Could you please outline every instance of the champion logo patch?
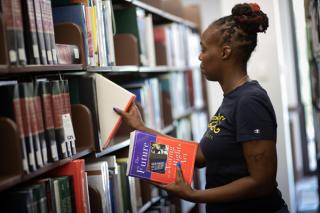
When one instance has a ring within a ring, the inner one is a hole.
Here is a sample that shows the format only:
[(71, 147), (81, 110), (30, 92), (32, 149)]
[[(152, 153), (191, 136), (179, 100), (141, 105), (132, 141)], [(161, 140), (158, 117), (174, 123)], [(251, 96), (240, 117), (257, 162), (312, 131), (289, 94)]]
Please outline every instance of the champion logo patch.
[(255, 134), (259, 134), (260, 133), (260, 129), (255, 129), (254, 132)]

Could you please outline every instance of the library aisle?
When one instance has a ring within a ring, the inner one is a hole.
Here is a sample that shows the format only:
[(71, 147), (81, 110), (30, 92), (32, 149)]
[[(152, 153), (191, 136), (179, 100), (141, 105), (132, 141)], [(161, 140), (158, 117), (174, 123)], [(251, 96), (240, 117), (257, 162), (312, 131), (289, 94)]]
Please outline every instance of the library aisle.
[[(178, 1), (94, 0), (0, 0), (0, 131), (2, 146), (0, 150), (0, 194), (1, 212), (138, 212), (185, 212), (199, 207), (168, 195), (165, 191), (140, 179), (127, 176), (128, 159), (131, 130), (114, 111), (113, 106), (127, 111), (134, 102), (137, 106), (147, 126), (158, 130), (165, 134), (187, 141), (199, 141), (208, 121), (206, 89), (199, 65), (198, 56), (200, 49), (200, 25), (190, 18), (190, 13), (199, 15), (199, 10), (192, 6), (184, 6)], [(159, 159), (147, 166), (161, 174)], [(195, 188), (199, 185), (200, 174), (194, 172), (193, 179)], [(154, 157), (159, 156), (157, 146), (153, 146)], [(159, 150), (166, 153), (168, 146)]]

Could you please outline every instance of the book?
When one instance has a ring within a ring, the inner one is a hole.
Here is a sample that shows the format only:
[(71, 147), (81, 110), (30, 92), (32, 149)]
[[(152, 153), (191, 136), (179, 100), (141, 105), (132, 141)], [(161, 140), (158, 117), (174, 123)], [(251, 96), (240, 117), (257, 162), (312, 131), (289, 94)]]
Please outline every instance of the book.
[(35, 171), (37, 167), (37, 161), (40, 161), (41, 153), (39, 148), (33, 138), (36, 138), (32, 130), (32, 122), (30, 112), (31, 99), (33, 94), (32, 88), (30, 83), (24, 83), (26, 82), (18, 84), (19, 90), (21, 108), (24, 133), (28, 158), (29, 167), (29, 171)]
[[(136, 96), (118, 85), (99, 74), (94, 74), (95, 81), (96, 85), (97, 103), (99, 119), (101, 137), (103, 144), (102, 143), (103, 148), (106, 148), (121, 123), (122, 117), (117, 114), (113, 111), (113, 107), (117, 107), (124, 111), (128, 111), (133, 102)], [(104, 94), (108, 93), (108, 95)]]
[(38, 134), (40, 142), (41, 151), (43, 159), (43, 163), (46, 164), (48, 163), (48, 154), (45, 136), (44, 120), (43, 115), (41, 103), (41, 98), (39, 94), (39, 82), (35, 82), (34, 85), (34, 96), (33, 100), (34, 104), (34, 110), (36, 115), (38, 115), (35, 118), (37, 124), (38, 130)]
[(88, 46), (88, 37), (86, 23), (85, 5), (81, 4), (74, 4), (76, 5), (71, 5), (55, 7), (52, 8), (53, 16), (53, 21), (55, 25), (63, 23), (72, 23), (76, 24), (81, 28), (84, 38), (85, 59), (87, 64), (88, 64), (89, 51)]
[(36, 84), (36, 89), (38, 93), (40, 98), (41, 108), (44, 125), (46, 145), (47, 147), (47, 153), (48, 161), (51, 162), (56, 161), (60, 158), (58, 158), (58, 154), (56, 138), (53, 119), (54, 118), (52, 106), (52, 102), (50, 88), (50, 82), (46, 81), (37, 81)]
[(52, 3), (45, 0), (39, 0), (40, 3), (41, 13), (42, 22), (44, 39), (46, 51), (47, 59), (48, 64), (52, 64), (54, 63), (53, 59), (53, 55), (52, 51), (53, 47), (51, 44), (51, 20), (50, 18), (51, 6), (49, 6), (49, 3)]
[(191, 184), (193, 175), (195, 159), (198, 146), (197, 143), (187, 141), (148, 133), (135, 130), (130, 135), (130, 142), (128, 162), (127, 175), (166, 184), (174, 182), (176, 179), (176, 164), (180, 162), (184, 180), (189, 184)]
[(61, 88), (60, 85), (60, 81), (56, 80), (50, 82), (51, 86), (51, 97), (52, 109), (54, 120), (53, 118), (54, 123), (55, 135), (56, 137), (57, 147), (59, 159), (63, 159), (67, 157), (68, 157), (67, 148), (67, 144), (65, 140), (65, 133), (63, 125), (63, 117), (62, 117), (64, 109), (64, 105)]
[(18, 57), (17, 50), (18, 46), (16, 36), (16, 28), (14, 24), (14, 19), (12, 7), (12, 1), (10, 0), (2, 0), (1, 3), (3, 22), (5, 32), (6, 36), (5, 35), (6, 40), (6, 44), (7, 44), (9, 64), (12, 65), (17, 65), (18, 63)]
[(84, 213), (89, 212), (89, 209), (87, 203), (88, 195), (86, 191), (85, 171), (85, 166), (83, 158), (78, 160), (74, 160), (69, 163), (66, 164), (51, 171), (50, 171), (48, 175), (52, 177), (67, 176), (71, 176), (73, 181), (72, 185), (75, 205), (76, 212), (79, 213)]
[[(79, 102), (87, 106), (90, 110), (92, 114), (95, 136), (96, 146), (96, 150), (100, 151), (106, 148), (112, 139), (119, 127), (121, 123), (122, 117), (113, 111), (113, 107), (117, 107), (124, 111), (128, 111), (131, 105), (135, 99), (135, 95), (111, 81), (99, 74), (90, 74), (77, 79), (79, 83), (72, 82), (71, 80), (70, 86), (71, 98), (72, 100), (79, 95)], [(78, 89), (74, 88), (78, 86)]]
[(51, 92), (50, 82), (46, 81), (37, 81), (36, 84), (39, 96), (41, 96), (41, 106), (43, 115), (45, 134), (47, 150), (48, 160), (50, 162), (56, 161), (59, 159), (58, 156), (57, 144), (56, 140), (54, 124), (54, 118), (52, 101)]
[(11, 0), (13, 19), (14, 26), (15, 30), (15, 36), (17, 44), (17, 53), (19, 65), (26, 65), (27, 60), (26, 58), (25, 45), (23, 33), (24, 26), (23, 25), (22, 10), (21, 5), (21, 1), (19, 0)]
[(78, 46), (74, 45), (66, 44), (56, 44), (57, 54), (58, 63), (61, 64), (80, 64), (80, 59), (79, 50)]
[(119, 170), (119, 166), (116, 161), (116, 157), (117, 156), (113, 155), (111, 156), (107, 156), (103, 158), (99, 159), (108, 163), (109, 184), (110, 192), (110, 198), (111, 202), (112, 212), (124, 212), (123, 205), (123, 199), (121, 194), (122, 190), (122, 188)]
[(44, 187), (45, 191), (45, 195), (47, 203), (46, 202), (47, 211), (50, 212), (57, 212), (56, 207), (55, 194), (56, 194), (54, 190), (54, 179), (50, 178), (46, 178), (44, 179), (36, 180), (36, 183), (38, 183)]
[(26, 49), (27, 60), (28, 64), (40, 64), (39, 45), (38, 47), (37, 33), (34, 9), (33, 0), (24, 0), (26, 1), (22, 1), (23, 14), (24, 28), (24, 34)]
[(70, 181), (71, 178), (67, 176), (63, 176), (59, 177), (53, 178), (53, 182), (55, 193), (54, 191), (55, 197), (55, 203), (57, 211), (57, 212), (66, 213), (70, 213), (74, 212), (72, 208), (72, 190), (71, 192), (72, 189)]
[(128, 167), (128, 163), (127, 165), (128, 159), (126, 158), (117, 158), (117, 163), (119, 167), (119, 171), (121, 186), (122, 192), (121, 190), (122, 203), (124, 211), (125, 212), (135, 212), (135, 207), (133, 210), (132, 201), (133, 197), (131, 196), (130, 189), (130, 185), (129, 181), (134, 177), (127, 177), (126, 175), (126, 171)]
[(39, 51), (41, 62), (41, 64), (45, 64), (44, 65), (48, 63), (46, 50), (44, 34), (45, 33), (44, 31), (41, 10), (40, 4), (40, 0), (33, 0), (34, 6), (34, 11), (36, 28), (38, 43), (39, 47)]
[(91, 212), (99, 212), (103, 213), (112, 212), (112, 208), (110, 196), (109, 180), (108, 165), (106, 161), (101, 161), (103, 162), (96, 162), (86, 163), (86, 170), (88, 178), (89, 196), (90, 200)]
[[(22, 164), (23, 171), (28, 174), (29, 170), (28, 157), (27, 150), (25, 128), (24, 129), (23, 116), (21, 106), (20, 96), (19, 91), (18, 84), (14, 83), (10, 84), (2, 85), (0, 87), (0, 95), (1, 105), (2, 107), (0, 111), (0, 116), (2, 117), (3, 116), (8, 117), (12, 119), (16, 122), (20, 140), (21, 144)], [(9, 156), (12, 153), (8, 153)], [(2, 145), (5, 146), (5, 144)]]

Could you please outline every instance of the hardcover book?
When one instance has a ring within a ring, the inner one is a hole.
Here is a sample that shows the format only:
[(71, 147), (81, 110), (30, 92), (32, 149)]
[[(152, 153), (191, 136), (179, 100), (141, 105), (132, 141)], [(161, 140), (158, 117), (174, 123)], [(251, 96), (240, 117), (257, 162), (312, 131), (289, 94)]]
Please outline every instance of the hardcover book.
[(180, 161), (182, 171), (185, 181), (189, 184), (191, 184), (194, 170), (194, 165), (198, 144), (196, 143), (182, 140), (148, 133), (140, 131), (133, 131), (130, 135), (130, 142), (127, 175), (166, 184), (175, 182), (176, 178), (176, 164)]
[(90, 74), (77, 79), (70, 82), (70, 90), (72, 102), (75, 103), (79, 98), (78, 102), (88, 107), (92, 113), (95, 137), (96, 144), (96, 151), (100, 151), (104, 149), (108, 146), (119, 127), (123, 118), (113, 111), (113, 107), (117, 107), (122, 110), (127, 112), (135, 99), (135, 95), (101, 75), (99, 74)]

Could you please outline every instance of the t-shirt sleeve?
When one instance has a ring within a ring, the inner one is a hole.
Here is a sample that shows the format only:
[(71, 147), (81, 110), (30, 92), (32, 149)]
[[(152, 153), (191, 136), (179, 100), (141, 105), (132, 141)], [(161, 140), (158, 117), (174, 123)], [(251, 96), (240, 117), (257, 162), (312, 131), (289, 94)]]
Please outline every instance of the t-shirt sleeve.
[(277, 127), (275, 115), (273, 107), (268, 97), (263, 95), (259, 96), (260, 95), (252, 95), (250, 96), (242, 97), (239, 102), (237, 106), (236, 113), (236, 131), (237, 129), (236, 137), (238, 142), (248, 141), (253, 140), (276, 140), (276, 131)]

